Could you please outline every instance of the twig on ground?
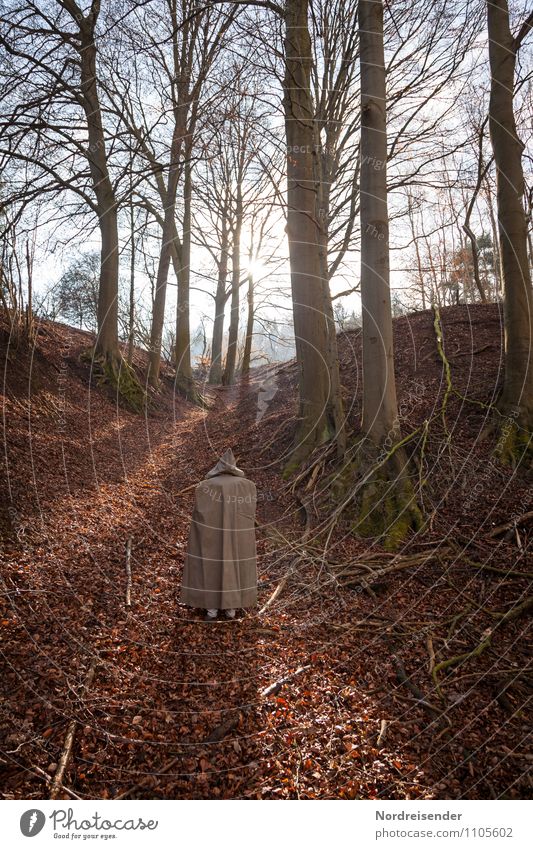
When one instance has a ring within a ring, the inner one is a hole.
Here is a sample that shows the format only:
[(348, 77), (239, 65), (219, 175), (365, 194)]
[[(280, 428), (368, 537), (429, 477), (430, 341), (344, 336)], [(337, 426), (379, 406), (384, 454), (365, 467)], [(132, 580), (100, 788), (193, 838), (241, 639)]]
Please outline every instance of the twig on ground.
[(310, 669), (312, 665), (306, 665), (299, 668), (293, 672), (285, 676), (262, 690), (260, 694), (264, 697), (267, 697), (271, 695), (276, 695), (281, 690), (282, 686), (301, 674)]
[[(57, 769), (52, 780), (50, 795), (50, 799), (56, 799), (62, 788), (63, 776), (71, 756), (74, 739), (78, 721), (77, 719), (72, 719), (68, 727), (64, 745)], [(80, 696), (81, 697), (89, 688), (94, 677), (97, 661), (96, 656), (92, 661), (85, 679)]]
[(127, 539), (126, 550), (126, 574), (127, 578), (126, 595), (126, 606), (129, 607), (131, 606), (131, 596), (132, 582), (131, 561), (132, 538), (131, 536)]

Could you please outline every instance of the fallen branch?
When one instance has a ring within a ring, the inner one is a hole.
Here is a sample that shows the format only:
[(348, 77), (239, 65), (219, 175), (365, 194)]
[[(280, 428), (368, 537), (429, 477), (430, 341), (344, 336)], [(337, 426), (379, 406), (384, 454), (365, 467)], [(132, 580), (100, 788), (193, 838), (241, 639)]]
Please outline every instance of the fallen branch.
[(508, 530), (512, 529), (517, 526), (533, 518), (533, 511), (529, 511), (514, 519), (491, 530), (488, 537), (495, 537)]
[[(73, 718), (68, 727), (64, 745), (57, 769), (52, 780), (50, 795), (49, 799), (56, 799), (62, 788), (63, 777), (71, 755), (78, 720)], [(93, 658), (81, 691), (80, 698), (89, 689), (95, 674), (97, 659)]]
[[(37, 766), (33, 765), (28, 771), (45, 780), (48, 785), (52, 781), (52, 776)], [(60, 786), (60, 790), (64, 792), (69, 796), (74, 799), (78, 800), (82, 800), (82, 797), (77, 794), (70, 788), (62, 784)]]
[(126, 606), (129, 607), (131, 606), (131, 596), (132, 582), (131, 561), (132, 537), (130, 536), (127, 541), (126, 548), (126, 574), (127, 578), (126, 597)]
[(307, 665), (300, 667), (295, 671), (287, 675), (260, 691), (260, 696), (267, 697), (271, 695), (276, 695), (281, 690), (282, 686), (301, 674), (311, 668), (311, 665)]
[[(52, 776), (48, 773), (36, 765), (32, 765), (31, 767), (21, 767), (23, 771), (38, 778), (42, 778), (48, 785), (52, 780)], [(82, 801), (82, 797), (69, 788), (61, 784), (61, 790), (74, 799)], [(0, 758), (0, 763), (8, 767), (13, 766), (13, 762), (5, 760), (4, 758)]]
[(295, 568), (295, 562), (288, 570), (284, 577), (280, 581), (276, 588), (267, 601), (260, 610), (258, 616), (262, 615), (280, 595), (291, 576), (294, 574)]

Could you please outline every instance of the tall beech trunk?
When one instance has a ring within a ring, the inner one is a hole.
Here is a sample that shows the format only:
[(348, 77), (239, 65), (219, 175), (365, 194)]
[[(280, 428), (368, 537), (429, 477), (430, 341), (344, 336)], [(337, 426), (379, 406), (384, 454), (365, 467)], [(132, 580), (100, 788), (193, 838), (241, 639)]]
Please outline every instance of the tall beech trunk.
[[(128, 325), (128, 338), (127, 361), (130, 366), (133, 360), (134, 344), (135, 297), (135, 261), (136, 255), (135, 246), (135, 220), (133, 202), (132, 196), (130, 206), (130, 229), (131, 241), (130, 264), (129, 308)], [(132, 182), (130, 178), (130, 192)]]
[(176, 330), (176, 384), (187, 397), (195, 400), (196, 394), (192, 373), (190, 345), (190, 313), (189, 308), (190, 286), (191, 227), (192, 182), (191, 165), (190, 159), (192, 151), (188, 149), (184, 175), (183, 201), (184, 205), (180, 270), (177, 278), (178, 288)]
[(314, 168), (314, 152), (313, 107), (310, 88), (311, 46), (308, 25), (308, 0), (287, 0), (286, 7), (284, 102), (287, 152), (287, 232), (289, 247), (296, 355), (299, 372), (299, 412), (300, 422), (289, 467), (294, 467), (318, 445), (330, 437), (334, 427), (328, 417), (330, 386), (328, 366), (327, 325), (324, 313), (323, 288), (320, 255), (320, 234), (316, 217), (317, 195)]
[(363, 339), (363, 431), (379, 446), (389, 434), (396, 432), (398, 417), (394, 369), (392, 320), (389, 275), (389, 233), (386, 166), (387, 154), (386, 111), (386, 81), (383, 40), (383, 4), (374, 0), (361, 0), (358, 7), (360, 42), (361, 88), (361, 169), (360, 173), (361, 267), (361, 284)]
[(97, 83), (95, 30), (99, 11), (99, 3), (95, 2), (85, 17), (75, 3), (68, 2), (67, 8), (78, 24), (80, 35), (81, 96), (88, 127), (88, 155), (91, 178), (97, 201), (97, 209), (101, 238), (101, 262), (97, 312), (98, 332), (95, 349), (114, 369), (120, 357), (118, 346), (118, 292), (119, 258), (117, 207), (114, 189), (109, 176), (104, 132)]
[[(253, 335), (254, 317), (254, 277), (251, 269), (248, 274), (247, 305), (247, 323), (241, 373), (243, 377), (248, 375), (250, 370), (251, 355)], [(250, 262), (252, 259), (252, 253), (250, 253)]]
[(533, 431), (533, 295), (527, 251), (527, 221), (523, 203), (524, 181), (521, 157), (523, 146), (517, 134), (513, 105), (515, 63), (519, 40), (512, 38), (507, 0), (488, 0), (487, 7), (491, 85), (489, 108), (489, 128), (496, 166), (498, 223), (502, 277), (504, 296), (505, 348), (505, 367), (503, 393), (500, 402), (500, 411), (512, 417), (519, 426), (527, 431)]
[(394, 372), (392, 320), (389, 280), (389, 235), (386, 170), (387, 148), (386, 119), (386, 84), (383, 37), (383, 4), (374, 0), (359, 0), (358, 10), (359, 20), (361, 82), (361, 168), (360, 172), (361, 264), (361, 288), (363, 323), (363, 410), (362, 429), (365, 436), (361, 448), (361, 456), (370, 463), (369, 478), (360, 491), (360, 511), (357, 529), (364, 536), (380, 537), (387, 548), (397, 548), (410, 530), (419, 530), (423, 520), (408, 476), (407, 457), (397, 443), (400, 438)]
[(153, 307), (149, 356), (148, 361), (148, 382), (153, 388), (157, 388), (159, 378), (162, 338), (164, 326), (166, 295), (169, 267), (175, 243), (176, 229), (175, 219), (177, 190), (181, 167), (180, 161), (187, 129), (190, 105), (190, 81), (192, 64), (190, 38), (195, 41), (190, 29), (195, 25), (188, 19), (184, 22), (181, 31), (181, 47), (178, 40), (178, 13), (176, 0), (170, 0), (168, 5), (172, 30), (173, 71), (177, 82), (173, 107), (173, 125), (167, 181), (164, 197), (164, 211), (161, 246), (156, 281), (155, 297)]
[(323, 306), (327, 327), (327, 358), (331, 384), (329, 405), (331, 409), (334, 422), (338, 457), (343, 457), (346, 449), (346, 432), (340, 380), (337, 335), (329, 282), (330, 277), (328, 263), (329, 219), (330, 211), (330, 176), (333, 170), (329, 162), (332, 154), (328, 146), (324, 152), (321, 148), (319, 132), (315, 131), (315, 149), (318, 153), (315, 157), (315, 162), (317, 189), (317, 206), (316, 213), (319, 224), (319, 245)]
[(218, 264), (218, 276), (215, 297), (215, 310), (211, 350), (211, 362), (208, 380), (209, 384), (220, 384), (222, 380), (222, 350), (223, 336), (224, 314), (227, 297), (226, 288), (228, 265), (228, 219), (224, 217), (222, 225), (220, 258)]
[(148, 372), (148, 379), (151, 386), (156, 388), (159, 380), (160, 362), (165, 311), (166, 294), (169, 268), (176, 230), (175, 221), (176, 195), (179, 175), (180, 155), (185, 128), (180, 122), (176, 121), (174, 129), (171, 147), (170, 162), (166, 194), (161, 247), (158, 266), (152, 318)]
[(233, 232), (232, 255), (232, 274), (230, 320), (228, 335), (228, 344), (225, 367), (222, 379), (223, 384), (230, 385), (234, 384), (237, 354), (239, 319), (240, 293), (240, 257), (242, 222), (243, 211), (242, 204), (242, 185), (239, 177), (237, 188), (235, 224)]

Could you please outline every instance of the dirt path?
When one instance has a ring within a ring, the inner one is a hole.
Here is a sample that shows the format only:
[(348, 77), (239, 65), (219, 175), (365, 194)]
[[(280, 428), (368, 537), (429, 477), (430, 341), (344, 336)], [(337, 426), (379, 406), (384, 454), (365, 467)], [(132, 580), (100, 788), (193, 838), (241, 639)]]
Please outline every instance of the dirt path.
[[(302, 536), (301, 516), (279, 473), (280, 455), (258, 440), (258, 426), (271, 415), (273, 432), (284, 426), (284, 412), (273, 408), (269, 371), (259, 371), (248, 384), (211, 391), (209, 412), (174, 400), (171, 390), (146, 421), (115, 406), (113, 399), (89, 389), (76, 364), (80, 339), (73, 331), (69, 338), (44, 340), (30, 398), (20, 391), (5, 390), (10, 504), (2, 553), (3, 592), (0, 648), (5, 666), (0, 723), (4, 797), (46, 798), (46, 777), (56, 770), (70, 719), (80, 723), (63, 784), (81, 798), (151, 797), (158, 798), (416, 798), (487, 794), (487, 779), (495, 794), (512, 783), (505, 770), (490, 761), (509, 742), (505, 734), (478, 736), (486, 723), (474, 700), (471, 713), (443, 731), (398, 683), (385, 627), (400, 603), (409, 611), (412, 602), (391, 585), (391, 597), (380, 600), (351, 591), (316, 591), (315, 573), (299, 573), (264, 616), (253, 611), (237, 622), (209, 625), (177, 601), (192, 500), (190, 488), (229, 444), (258, 486), (260, 604), (268, 598), (292, 558), (275, 533)], [(126, 608), (125, 545), (132, 536), (132, 608)], [(265, 696), (265, 688), (303, 666), (310, 667), (281, 688)], [(80, 697), (82, 683), (94, 657), (98, 663), (91, 689)], [(425, 646), (412, 637), (406, 654), (424, 655)], [(514, 717), (513, 734), (527, 721)]]

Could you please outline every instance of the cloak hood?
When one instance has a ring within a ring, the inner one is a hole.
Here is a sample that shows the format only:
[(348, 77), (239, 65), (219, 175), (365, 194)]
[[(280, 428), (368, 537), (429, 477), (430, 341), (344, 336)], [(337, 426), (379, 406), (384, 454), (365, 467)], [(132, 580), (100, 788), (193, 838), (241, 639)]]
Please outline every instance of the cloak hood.
[(234, 475), (238, 477), (244, 477), (244, 472), (236, 466), (236, 461), (233, 453), (231, 449), (227, 449), (221, 456), (215, 466), (207, 473), (206, 478), (210, 478), (222, 474), (227, 474)]

